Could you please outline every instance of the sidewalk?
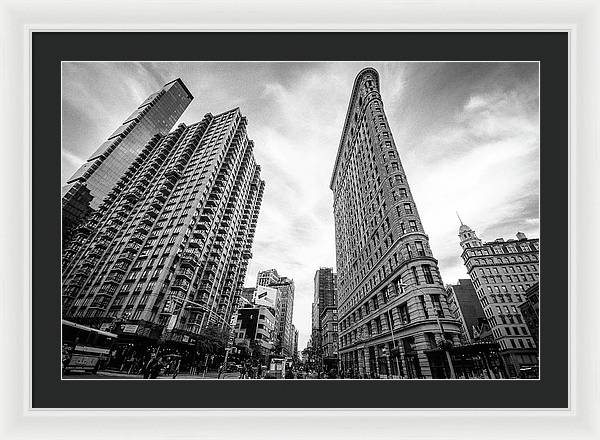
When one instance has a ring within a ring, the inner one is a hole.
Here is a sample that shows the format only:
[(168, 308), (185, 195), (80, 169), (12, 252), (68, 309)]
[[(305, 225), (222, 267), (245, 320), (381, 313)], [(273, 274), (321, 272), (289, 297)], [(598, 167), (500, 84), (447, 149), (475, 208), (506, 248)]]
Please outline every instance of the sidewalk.
[[(129, 374), (123, 372), (111, 370), (102, 370), (97, 372), (97, 376), (103, 376), (108, 378), (129, 379), (143, 379), (143, 375)], [(217, 372), (207, 372), (204, 377), (201, 375), (192, 375), (188, 373), (178, 374), (175, 380), (183, 379), (184, 380), (198, 380), (217, 379)], [(239, 373), (235, 372), (230, 372), (223, 375), (220, 379), (239, 379)], [(166, 374), (168, 375), (162, 374), (156, 378), (166, 380), (166, 379), (173, 380), (172, 375)]]

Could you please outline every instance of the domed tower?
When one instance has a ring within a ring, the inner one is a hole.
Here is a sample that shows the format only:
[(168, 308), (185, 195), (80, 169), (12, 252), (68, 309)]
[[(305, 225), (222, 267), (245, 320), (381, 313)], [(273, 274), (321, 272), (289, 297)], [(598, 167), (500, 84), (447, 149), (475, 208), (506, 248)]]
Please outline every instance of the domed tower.
[(477, 236), (474, 230), (473, 230), (468, 226), (463, 223), (460, 217), (457, 212), (457, 215), (461, 224), (458, 235), (460, 239), (460, 244), (463, 249), (482, 246), (482, 242)]

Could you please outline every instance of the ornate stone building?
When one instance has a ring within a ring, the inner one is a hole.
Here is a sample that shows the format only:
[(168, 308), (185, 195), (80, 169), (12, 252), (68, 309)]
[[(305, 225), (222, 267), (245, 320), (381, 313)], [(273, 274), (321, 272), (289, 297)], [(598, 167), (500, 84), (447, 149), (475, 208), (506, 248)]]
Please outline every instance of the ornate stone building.
[(539, 239), (529, 239), (521, 232), (517, 233), (517, 239), (505, 240), (501, 238), (484, 243), (471, 228), (461, 223), (459, 230), (460, 243), (463, 250), (462, 257), (494, 337), (500, 346), (500, 353), (509, 377), (530, 377), (532, 368), (537, 371), (538, 359), (535, 340), (537, 336), (530, 333), (519, 307), (526, 299), (526, 291), (538, 283), (539, 273)]
[(360, 71), (355, 81), (330, 184), (334, 197), (334, 206), (338, 292), (339, 349), (342, 367), (356, 376), (400, 376), (415, 378), (449, 377), (449, 369), (440, 353), (440, 346), (460, 343), (460, 325), (451, 317), (436, 260), (432, 253), (385, 114), (380, 93), (379, 74), (372, 67)]

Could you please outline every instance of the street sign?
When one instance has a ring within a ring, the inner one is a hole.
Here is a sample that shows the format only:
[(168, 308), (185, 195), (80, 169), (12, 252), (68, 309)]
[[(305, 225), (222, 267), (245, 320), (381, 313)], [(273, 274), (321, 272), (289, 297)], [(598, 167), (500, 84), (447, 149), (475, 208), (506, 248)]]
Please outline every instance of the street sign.
[(175, 325), (177, 318), (178, 315), (174, 314), (170, 316), (167, 326), (167, 330), (170, 331), (175, 327)]
[(138, 329), (138, 325), (126, 324), (128, 325), (123, 325), (122, 330), (123, 333), (136, 333)]

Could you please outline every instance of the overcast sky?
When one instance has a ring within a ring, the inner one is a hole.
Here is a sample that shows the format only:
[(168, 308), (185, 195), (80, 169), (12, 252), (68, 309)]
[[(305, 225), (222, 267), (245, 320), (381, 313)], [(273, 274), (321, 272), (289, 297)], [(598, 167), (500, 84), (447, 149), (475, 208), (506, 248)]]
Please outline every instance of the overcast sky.
[(196, 123), (208, 112), (216, 114), (238, 106), (247, 118), (249, 136), (255, 143), (254, 153), (266, 185), (245, 286), (255, 286), (257, 271), (275, 267), (280, 274), (295, 279), (296, 289), (293, 321), (300, 333), (299, 349), (303, 349), (310, 335), (314, 272), (321, 266), (336, 267), (332, 199), (329, 183), (354, 78), (363, 67), (372, 66), (379, 70), (384, 107), (418, 208), (445, 283), (453, 283), (468, 276), (461, 261), (456, 212), (485, 240), (514, 237), (518, 230), (532, 237), (539, 237), (539, 146), (538, 63), (254, 63), (63, 63), (63, 131), (62, 180), (63, 184), (111, 132), (151, 93), (179, 76), (195, 97), (179, 122)]

